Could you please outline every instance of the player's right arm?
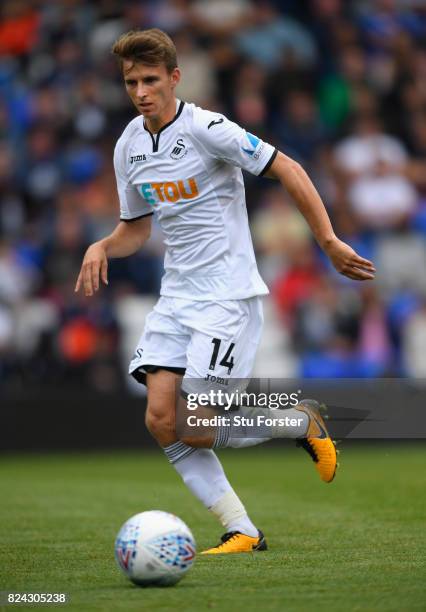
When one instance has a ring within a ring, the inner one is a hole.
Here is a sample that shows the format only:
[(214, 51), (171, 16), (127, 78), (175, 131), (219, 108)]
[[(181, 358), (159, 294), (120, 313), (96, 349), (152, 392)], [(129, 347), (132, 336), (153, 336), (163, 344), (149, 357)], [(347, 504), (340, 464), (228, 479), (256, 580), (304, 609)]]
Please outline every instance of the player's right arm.
[(151, 230), (151, 216), (146, 216), (131, 222), (121, 221), (110, 235), (99, 241), (92, 244), (86, 251), (75, 287), (76, 293), (83, 287), (85, 295), (90, 296), (99, 289), (101, 279), (106, 286), (108, 283), (108, 258), (115, 258), (126, 257), (138, 251), (149, 238)]
[(150, 236), (152, 209), (141, 196), (136, 186), (131, 183), (127, 175), (128, 153), (126, 146), (127, 140), (125, 136), (129, 131), (130, 124), (118, 141), (114, 151), (114, 167), (120, 204), (120, 222), (111, 234), (105, 238), (91, 245), (86, 252), (82, 264), (75, 288), (76, 293), (83, 287), (86, 296), (90, 296), (99, 289), (100, 278), (104, 284), (108, 284), (107, 272), (108, 268), (108, 258), (117, 258), (130, 256), (141, 248)]

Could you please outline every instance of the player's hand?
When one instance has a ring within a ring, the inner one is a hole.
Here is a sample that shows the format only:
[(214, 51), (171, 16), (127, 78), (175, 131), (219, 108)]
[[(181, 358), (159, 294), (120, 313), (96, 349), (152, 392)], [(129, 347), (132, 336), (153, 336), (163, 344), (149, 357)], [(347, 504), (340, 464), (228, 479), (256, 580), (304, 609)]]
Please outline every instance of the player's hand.
[(108, 283), (107, 273), (108, 267), (108, 261), (104, 247), (99, 243), (93, 243), (88, 249), (85, 254), (75, 288), (75, 292), (78, 292), (83, 285), (85, 296), (92, 296), (94, 292), (98, 291), (100, 283), (100, 278), (106, 286)]
[(328, 245), (324, 247), (324, 250), (331, 261), (336, 270), (343, 275), (354, 280), (369, 280), (374, 279), (376, 270), (372, 262), (360, 256), (348, 245), (336, 237)]

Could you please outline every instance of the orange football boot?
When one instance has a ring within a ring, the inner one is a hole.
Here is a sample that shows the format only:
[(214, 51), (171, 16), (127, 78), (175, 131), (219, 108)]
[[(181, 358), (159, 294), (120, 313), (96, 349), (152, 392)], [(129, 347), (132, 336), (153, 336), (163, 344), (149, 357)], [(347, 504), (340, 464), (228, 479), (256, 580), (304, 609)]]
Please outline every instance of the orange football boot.
[(214, 547), (201, 552), (201, 554), (218, 554), (241, 553), (267, 550), (267, 545), (263, 534), (259, 529), (258, 533), (258, 537), (251, 537), (241, 533), (242, 532), (234, 531), (225, 533), (221, 538), (221, 543)]
[(301, 446), (309, 453), (322, 480), (328, 483), (333, 480), (338, 466), (337, 459), (337, 452), (335, 446), (329, 435), (323, 419), (320, 413), (320, 407), (317, 401), (313, 400), (303, 400), (294, 408), (306, 413), (309, 418), (309, 422), (308, 429), (304, 437), (297, 440), (297, 446)]

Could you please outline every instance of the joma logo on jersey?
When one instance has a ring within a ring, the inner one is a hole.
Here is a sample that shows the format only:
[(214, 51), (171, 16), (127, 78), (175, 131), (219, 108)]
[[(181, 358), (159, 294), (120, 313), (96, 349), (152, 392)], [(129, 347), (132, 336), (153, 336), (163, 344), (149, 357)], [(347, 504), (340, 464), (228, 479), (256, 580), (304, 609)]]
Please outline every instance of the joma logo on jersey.
[(187, 200), (192, 199), (199, 195), (198, 187), (195, 178), (190, 178), (185, 180), (179, 180), (175, 182), (161, 182), (145, 183), (139, 186), (140, 193), (149, 204), (155, 204), (156, 200), (163, 202), (167, 201), (173, 203), (181, 199)]
[(131, 156), (130, 159), (130, 163), (132, 164), (136, 162), (146, 161), (147, 159), (147, 158), (146, 154), (138, 154), (140, 155)]

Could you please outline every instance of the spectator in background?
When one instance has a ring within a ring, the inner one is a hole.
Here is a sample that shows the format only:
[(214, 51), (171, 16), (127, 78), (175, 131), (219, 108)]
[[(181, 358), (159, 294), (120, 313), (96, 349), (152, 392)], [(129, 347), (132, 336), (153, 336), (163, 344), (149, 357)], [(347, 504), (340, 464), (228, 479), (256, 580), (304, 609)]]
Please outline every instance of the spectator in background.
[(182, 78), (177, 89), (177, 95), (184, 100), (191, 100), (199, 106), (210, 105), (210, 101), (214, 101), (216, 92), (214, 73), (214, 64), (209, 53), (197, 47), (194, 37), (189, 30), (181, 30), (174, 36), (179, 58), (179, 64), (182, 71)]
[(262, 65), (264, 69), (271, 70), (279, 68), (282, 64), (293, 65), (301, 67), (312, 66), (316, 60), (316, 50), (315, 43), (309, 32), (299, 23), (291, 18), (281, 16), (273, 4), (267, 0), (255, 3), (252, 23), (245, 28), (241, 28), (235, 37), (236, 47), (243, 56)]
[(337, 68), (324, 74), (319, 83), (319, 101), (321, 116), (328, 127), (336, 133), (355, 110), (357, 98), (357, 94), (365, 88), (367, 81), (367, 59), (360, 45), (351, 45), (343, 48), (334, 60)]
[(426, 34), (426, 21), (414, 12), (409, 9), (402, 10), (400, 4), (397, 0), (374, 0), (373, 2), (367, 3), (359, 10), (360, 14), (359, 25), (361, 35), (364, 37), (367, 49), (371, 54), (378, 54), (390, 52), (396, 40), (401, 33), (406, 33), (414, 38), (420, 38)]
[(0, 10), (0, 55), (15, 56), (24, 58), (32, 51), (38, 40), (40, 21), (40, 16), (35, 9), (24, 0), (6, 0)]
[(407, 161), (407, 153), (402, 143), (395, 138), (383, 132), (379, 119), (373, 115), (361, 115), (355, 118), (352, 133), (335, 146), (335, 159), (338, 169), (344, 173), (346, 179), (350, 182), (362, 176), (366, 176), (378, 163), (384, 163), (391, 169), (398, 172), (402, 172)]
[(417, 207), (417, 194), (415, 189), (409, 181), (401, 174), (396, 173), (384, 160), (379, 159), (368, 174), (355, 179), (349, 189), (348, 196), (350, 204), (355, 215), (364, 228), (379, 230), (402, 227), (407, 222)]
[(281, 111), (274, 121), (274, 133), (282, 147), (286, 151), (303, 165), (310, 169), (318, 154), (327, 141), (327, 133), (318, 114), (314, 98), (310, 92), (301, 90), (291, 90), (281, 101)]
[(45, 207), (52, 205), (54, 198), (60, 187), (62, 178), (61, 163), (61, 154), (58, 150), (58, 144), (56, 138), (56, 133), (47, 125), (39, 124), (35, 124), (28, 135), (27, 146), (27, 155), (25, 171), (23, 167), (20, 168), (24, 185), (29, 207), (29, 218), (43, 211)]
[(290, 264), (291, 254), (295, 249), (310, 250), (310, 235), (309, 228), (304, 218), (288, 199), (284, 199), (282, 189), (272, 185), (263, 195), (260, 205), (252, 217), (251, 229), (256, 251), (258, 255), (257, 259), (261, 275), (269, 286), (273, 284), (279, 274), (283, 274)]
[(251, 24), (255, 23), (254, 4), (251, 0), (195, 0), (190, 7), (190, 15), (192, 26), (204, 36), (208, 39), (218, 39), (228, 37)]

